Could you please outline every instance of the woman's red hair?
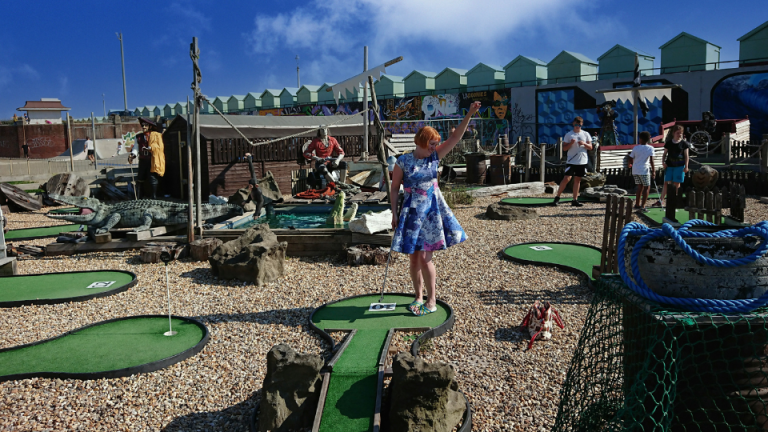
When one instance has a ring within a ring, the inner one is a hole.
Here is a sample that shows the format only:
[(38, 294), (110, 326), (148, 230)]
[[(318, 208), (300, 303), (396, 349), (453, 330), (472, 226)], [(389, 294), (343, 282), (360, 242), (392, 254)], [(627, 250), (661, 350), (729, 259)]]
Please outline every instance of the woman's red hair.
[(425, 126), (418, 131), (414, 138), (414, 141), (416, 145), (423, 149), (427, 148), (430, 141), (436, 140), (440, 141), (441, 139), (440, 134), (434, 128), (429, 126)]

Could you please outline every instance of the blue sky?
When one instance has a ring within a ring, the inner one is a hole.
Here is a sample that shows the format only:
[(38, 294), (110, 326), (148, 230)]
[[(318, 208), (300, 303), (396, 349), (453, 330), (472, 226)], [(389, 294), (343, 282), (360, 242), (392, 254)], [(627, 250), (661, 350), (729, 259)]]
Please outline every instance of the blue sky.
[(721, 60), (738, 60), (738, 38), (765, 21), (768, 9), (765, 0), (744, 0), (736, 2), (702, 1), (510, 0), (460, 1), (408, 0), (232, 1), (169, 1), (161, 2), (137, 1), (122, 3), (42, 1), (14, 7), (12, 13), (5, 4), (0, 32), (0, 119), (9, 119), (26, 100), (59, 97), (75, 118), (103, 114), (102, 93), (108, 110), (124, 108), (119, 44), (115, 31), (124, 33), (128, 108), (187, 100), (192, 75), (188, 49), (193, 36), (199, 37), (203, 93), (211, 98), (296, 86), (296, 54), (300, 57), (301, 83), (319, 85), (325, 82), (339, 82), (362, 71), (364, 45), (369, 45), (369, 67), (402, 55), (405, 60), (387, 70), (391, 74), (405, 76), (414, 69), (438, 72), (447, 66), (468, 69), (481, 62), (503, 66), (521, 53), (548, 62), (563, 50), (579, 52), (594, 60), (618, 42), (653, 54), (659, 67), (660, 46), (683, 30), (722, 47)]

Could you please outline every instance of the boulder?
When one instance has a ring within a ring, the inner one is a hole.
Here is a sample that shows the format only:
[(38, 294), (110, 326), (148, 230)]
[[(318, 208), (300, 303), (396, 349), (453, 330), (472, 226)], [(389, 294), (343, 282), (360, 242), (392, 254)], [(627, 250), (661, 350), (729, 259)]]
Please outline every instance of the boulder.
[[(587, 173), (582, 179), (580, 183), (580, 190), (582, 191), (589, 187), (599, 187), (604, 185), (606, 181), (606, 177), (605, 174), (599, 173)], [(572, 190), (573, 179), (572, 178), (566, 187), (567, 190)]]
[(602, 198), (611, 195), (623, 196), (627, 195), (628, 191), (620, 188), (615, 185), (606, 185), (601, 187), (594, 187), (582, 188), (580, 194), (586, 197), (593, 198)]
[(390, 430), (396, 431), (441, 432), (452, 432), (463, 417), (466, 407), (465, 399), (458, 389), (453, 367), (444, 363), (429, 363), (406, 352), (401, 352), (395, 356), (392, 367), (393, 375), (390, 384), (391, 405), (389, 414)]
[(544, 193), (551, 194), (556, 192), (559, 187), (559, 185), (555, 182), (548, 182), (546, 183), (545, 184), (545, 188)]
[(217, 238), (205, 238), (203, 239), (198, 239), (190, 243), (190, 254), (193, 260), (198, 261), (206, 261), (218, 247), (222, 245), (223, 241)]
[(342, 190), (337, 195), (334, 205), (329, 215), (326, 220), (327, 225), (343, 226), (344, 218), (344, 206), (346, 195)]
[(260, 286), (278, 279), (284, 275), (285, 252), (287, 247), (287, 242), (278, 242), (277, 237), (270, 229), (268, 224), (261, 224), (246, 230), (244, 234), (237, 239), (224, 243), (215, 249), (209, 259), (213, 275), (225, 279), (237, 279), (248, 282), (253, 282)]
[(707, 165), (703, 165), (692, 174), (692, 182), (695, 189), (698, 190), (708, 191), (714, 188), (719, 178), (719, 174), (718, 171)]
[(503, 220), (512, 221), (534, 219), (538, 217), (537, 211), (533, 208), (502, 204), (500, 203), (495, 203), (488, 206), (486, 212), (487, 217), (492, 220)]
[(324, 363), (320, 355), (298, 353), (285, 344), (274, 345), (267, 355), (267, 368), (262, 390), (259, 418), (259, 431), (264, 432), (270, 431), (274, 432), (302, 430), (312, 427), (319, 396), (321, 384), (320, 370)]
[(376, 213), (372, 212), (365, 213), (358, 219), (349, 222), (349, 227), (350, 231), (366, 234), (372, 234), (391, 229), (392, 223), (392, 214), (391, 209)]

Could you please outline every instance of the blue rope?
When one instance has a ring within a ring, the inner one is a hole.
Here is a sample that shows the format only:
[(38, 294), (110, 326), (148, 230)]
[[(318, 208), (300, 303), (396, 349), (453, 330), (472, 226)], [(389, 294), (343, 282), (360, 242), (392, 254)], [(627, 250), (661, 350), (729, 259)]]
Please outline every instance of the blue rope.
[[(724, 300), (669, 297), (658, 294), (649, 289), (640, 276), (638, 261), (640, 251), (648, 242), (661, 237), (671, 237), (679, 247), (698, 262), (706, 265), (719, 267), (730, 268), (741, 266), (754, 262), (768, 252), (768, 221), (763, 221), (755, 225), (739, 229), (724, 230), (715, 233), (691, 232), (689, 228), (695, 226), (711, 226), (715, 224), (701, 220), (690, 220), (676, 230), (669, 224), (663, 224), (661, 229), (651, 229), (637, 222), (631, 222), (624, 226), (619, 239), (618, 248), (618, 254), (619, 272), (622, 279), (633, 291), (645, 298), (658, 303), (674, 306), (684, 310), (700, 312), (719, 313), (747, 313), (768, 304), (768, 292), (757, 298), (742, 300)], [(732, 238), (745, 236), (757, 236), (763, 240), (757, 250), (748, 256), (732, 260), (723, 260), (708, 258), (703, 256), (688, 245), (685, 239), (689, 237), (706, 238)], [(627, 272), (625, 261), (625, 246), (626, 240), (629, 235), (643, 237), (635, 244), (630, 257), (633, 281)]]

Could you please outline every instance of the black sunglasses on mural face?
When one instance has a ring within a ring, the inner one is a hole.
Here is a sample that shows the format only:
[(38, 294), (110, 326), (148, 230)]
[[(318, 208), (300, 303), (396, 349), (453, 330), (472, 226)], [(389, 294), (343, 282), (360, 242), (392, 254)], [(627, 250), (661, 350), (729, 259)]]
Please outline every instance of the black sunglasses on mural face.
[(495, 101), (494, 101), (492, 106), (494, 107), (498, 107), (507, 105), (508, 100), (497, 100)]

